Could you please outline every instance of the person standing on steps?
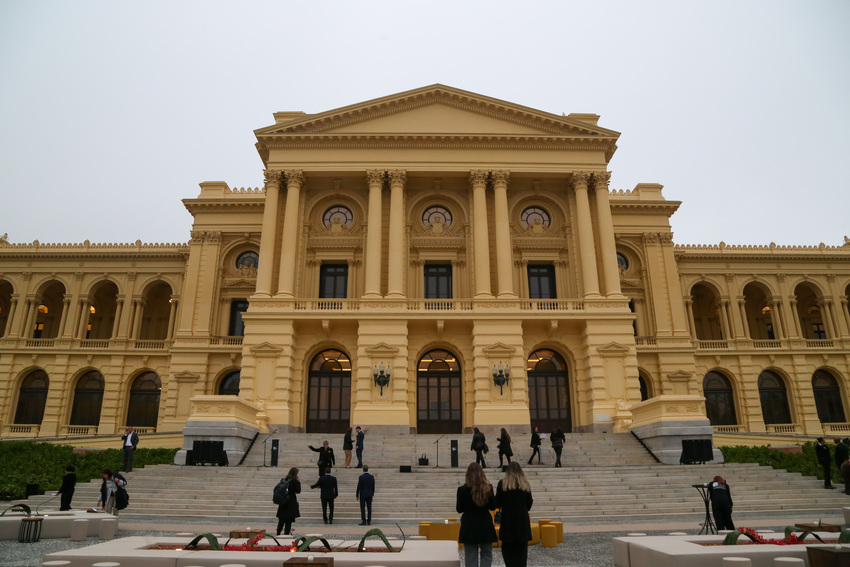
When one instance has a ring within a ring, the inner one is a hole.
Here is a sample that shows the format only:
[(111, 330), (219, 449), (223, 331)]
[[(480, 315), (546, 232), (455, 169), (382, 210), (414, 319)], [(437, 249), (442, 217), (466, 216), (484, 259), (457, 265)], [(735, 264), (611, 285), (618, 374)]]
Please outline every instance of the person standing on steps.
[(300, 516), (300, 509), (297, 496), (301, 491), (301, 484), (298, 476), (299, 468), (292, 467), (284, 479), (289, 481), (287, 492), (288, 498), (283, 504), (279, 504), (276, 515), (278, 519), (276, 534), (281, 535), (282, 528), (285, 535), (290, 535), (292, 523)]
[(818, 437), (815, 449), (818, 462), (822, 467), (824, 478), (824, 489), (835, 489), (831, 482), (831, 471), (832, 461), (828, 447), (825, 443), (823, 437)]
[(325, 474), (325, 470), (334, 466), (335, 466), (335, 457), (332, 448), (329, 447), (329, 442), (325, 440), (321, 448), (315, 448), (311, 445), (307, 446), (314, 452), (318, 452), (319, 456), (317, 461), (318, 471), (318, 478), (321, 478)]
[(538, 458), (538, 464), (542, 464), (541, 461), (541, 455), (540, 451), (541, 439), (538, 431), (538, 427), (534, 426), (532, 430), (532, 435), (531, 439), (530, 446), (533, 450), (530, 458), (528, 461), (528, 465), (532, 465), (532, 462), (535, 455), (536, 454)]
[(503, 467), (503, 457), (506, 457), (509, 465), (513, 454), (511, 446), (511, 437), (503, 426), (500, 431), (500, 435), (498, 439), (498, 448), (500, 464), (500, 468)]
[(507, 470), (503, 479), (499, 481), (496, 491), (495, 504), (502, 512), (499, 534), (501, 542), (502, 554), (506, 567), (527, 567), (528, 542), (532, 536), (529, 514), (533, 501), (530, 486), (518, 462), (514, 461), (507, 466)]
[(315, 484), (311, 485), (311, 489), (320, 488), (321, 503), (323, 519), (325, 524), (333, 524), (334, 501), (338, 496), (338, 486), (337, 479), (331, 475), (331, 467), (325, 469), (325, 473)]
[(356, 468), (363, 468), (362, 455), (364, 447), (364, 440), (365, 434), (362, 430), (360, 426), (356, 426), (356, 442), (355, 446), (356, 450), (356, 454), (358, 461)]
[(841, 471), (842, 464), (847, 460), (850, 459), (850, 446), (848, 446), (849, 441), (846, 438), (844, 443), (837, 437), (833, 439), (836, 446), (834, 452), (834, 461), (839, 471)]
[(476, 427), (473, 428), (474, 433), (472, 439), (471, 448), (476, 454), (476, 463), (482, 466), (482, 468), (486, 468), (485, 461), (483, 455), (486, 449), (486, 439), (483, 433)]
[(565, 436), (562, 430), (559, 427), (555, 432), (551, 434), (550, 438), (552, 445), (554, 451), (556, 456), (556, 460), (555, 467), (562, 467), (561, 460), (561, 456), (563, 448), (565, 441)]
[(345, 461), (344, 468), (350, 468), (353, 446), (353, 438), (352, 434), (353, 430), (350, 426), (344, 435), (343, 449), (345, 454)]
[(372, 501), (375, 491), (375, 480), (374, 476), (368, 473), (369, 467), (365, 464), (362, 468), (363, 474), (360, 475), (356, 489), (356, 500), (360, 501), (361, 517), (361, 523), (358, 525), (371, 525), (372, 509)]
[(74, 466), (69, 464), (65, 468), (65, 473), (63, 477), (61, 486), (58, 492), (53, 495), (60, 495), (60, 511), (66, 511), (71, 509), (71, 503), (75, 490), (77, 479)]
[(124, 458), (123, 469), (126, 472), (132, 472), (133, 468), (133, 462), (134, 452), (136, 449), (139, 442), (139, 437), (132, 426), (128, 426), (125, 431), (125, 433), (122, 437)]
[(492, 563), (492, 544), (498, 540), (490, 510), (495, 509), (495, 499), (492, 485), (488, 482), (483, 468), (478, 463), (471, 463), (468, 467), (465, 479), (465, 484), (458, 488), (456, 499), (456, 511), (461, 515), (458, 541), (464, 545), (465, 567), (490, 567)]
[(712, 511), (717, 530), (735, 530), (731, 517), (733, 503), (729, 486), (721, 476), (715, 476), (713, 480), (708, 487), (708, 492), (712, 507)]

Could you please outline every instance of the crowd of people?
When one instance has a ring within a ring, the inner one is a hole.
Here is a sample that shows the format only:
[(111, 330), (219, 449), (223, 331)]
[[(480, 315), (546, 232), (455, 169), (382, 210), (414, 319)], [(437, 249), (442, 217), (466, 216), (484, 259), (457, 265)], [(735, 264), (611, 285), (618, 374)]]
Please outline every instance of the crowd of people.
[[(511, 443), (511, 436), (503, 426), (497, 439), (497, 445), (499, 460), (499, 468), (503, 468), (505, 459), (509, 465), (514, 454)], [(490, 451), (486, 441), (486, 436), (480, 431), (478, 427), (474, 427), (472, 441), (470, 449), (475, 452), (476, 456), (475, 462), (487, 469), (484, 455)], [(536, 455), (538, 464), (543, 466), (541, 450), (542, 443), (547, 437), (545, 433), (540, 433), (538, 426), (532, 426), (530, 446), (532, 451), (527, 464), (532, 465)], [(562, 429), (558, 428), (548, 436), (555, 455), (554, 467), (562, 467), (561, 457), (566, 438)]]

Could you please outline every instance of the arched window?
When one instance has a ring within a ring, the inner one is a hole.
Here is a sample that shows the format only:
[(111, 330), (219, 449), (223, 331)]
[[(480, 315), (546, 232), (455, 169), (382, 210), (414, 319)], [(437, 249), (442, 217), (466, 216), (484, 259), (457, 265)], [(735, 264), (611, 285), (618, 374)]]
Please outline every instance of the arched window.
[(647, 377), (646, 377), (641, 373), (639, 376), (639, 386), (641, 398), (641, 401), (645, 401), (649, 399), (653, 396), (651, 386), (651, 380)]
[(168, 338), (170, 315), (172, 299), (172, 290), (169, 284), (162, 282), (158, 282), (146, 291), (140, 333), (138, 338), (142, 340), (163, 340)]
[(99, 425), (103, 397), (104, 383), (104, 379), (102, 375), (99, 371), (94, 370), (86, 373), (78, 380), (75, 390), (73, 403), (69, 425)]
[(417, 368), (417, 433), (460, 433), (462, 429), (462, 415), (461, 394), (462, 376), (459, 362), (453, 353), (441, 349), (428, 352), (420, 359)]
[(617, 252), (616, 255), (618, 267), (623, 271), (627, 271), (629, 269), (630, 263), (628, 258), (625, 254), (621, 252)]
[(778, 375), (771, 371), (765, 370), (760, 375), (758, 379), (758, 385), (764, 421), (765, 424), (787, 424), (792, 423), (786, 388), (784, 381)]
[(236, 370), (228, 374), (221, 380), (218, 390), (218, 395), (238, 395), (240, 390), (241, 371)]
[(135, 427), (156, 428), (157, 422), (161, 391), (161, 382), (159, 377), (156, 373), (148, 371), (138, 375), (131, 385), (126, 425)]
[(553, 350), (541, 349), (530, 354), (527, 360), (527, 370), (529, 406), (531, 425), (539, 427), (541, 432), (551, 432), (559, 428), (566, 432), (572, 432), (567, 365), (562, 356)]
[(328, 209), (323, 216), (323, 223), (325, 227), (330, 227), (336, 224), (346, 228), (350, 228), (353, 221), (353, 215), (350, 209), (344, 206), (335, 206)]
[(841, 393), (839, 385), (834, 377), (827, 371), (820, 369), (814, 372), (812, 379), (812, 384), (819, 420), (823, 423), (845, 423), (845, 414), (841, 397)]
[(237, 258), (235, 263), (238, 270), (246, 266), (256, 269), (258, 268), (259, 260), (259, 256), (257, 252), (252, 251), (248, 251), (240, 254)]
[(39, 369), (31, 372), (23, 381), (20, 388), (14, 424), (41, 424), (43, 417), (49, 385), (48, 375), (43, 370)]
[(331, 349), (319, 353), (311, 360), (308, 382), (308, 402), (306, 427), (308, 432), (342, 433), (350, 426), (351, 384), (351, 362), (346, 354), (338, 350)]
[(444, 207), (440, 206), (432, 206), (425, 210), (422, 216), (422, 222), (425, 227), (430, 227), (436, 225), (441, 225), (445, 227), (450, 227), (452, 224), (452, 215), (450, 211)]
[(544, 228), (548, 228), (552, 222), (549, 214), (545, 209), (538, 207), (529, 207), (524, 210), (521, 215), (521, 222), (523, 227), (526, 228), (532, 227), (538, 225)]
[(706, 402), (706, 413), (712, 426), (723, 425), (737, 425), (733, 391), (729, 380), (722, 374), (715, 371), (711, 371), (706, 374), (703, 381), (703, 390)]

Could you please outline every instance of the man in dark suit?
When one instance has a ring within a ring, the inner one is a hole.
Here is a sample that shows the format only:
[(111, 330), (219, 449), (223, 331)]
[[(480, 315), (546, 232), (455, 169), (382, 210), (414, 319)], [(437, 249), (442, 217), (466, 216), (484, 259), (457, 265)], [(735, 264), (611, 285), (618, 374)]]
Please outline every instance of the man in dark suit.
[(123, 470), (126, 472), (131, 472), (133, 468), (133, 456), (139, 442), (139, 435), (135, 432), (133, 427), (127, 427), (125, 433), (122, 437), (124, 458), (124, 463)]
[(824, 442), (824, 437), (818, 437), (816, 446), (815, 447), (817, 459), (822, 468), (824, 477), (824, 489), (832, 489), (836, 488), (831, 484), (831, 467), (832, 463), (829, 449)]
[(840, 472), (842, 465), (844, 461), (850, 459), (850, 446), (848, 446), (848, 439), (845, 439), (845, 441), (843, 444), (840, 439), (837, 437), (833, 439), (836, 446), (834, 452), (834, 461)]
[(317, 449), (310, 445), (307, 446), (313, 451), (319, 453), (319, 457), (317, 462), (318, 470), (318, 477), (321, 478), (325, 473), (326, 469), (335, 466), (335, 457), (332, 448), (329, 447), (329, 441), (324, 441), (322, 447)]
[(365, 435), (360, 426), (356, 426), (356, 442), (355, 444), (356, 454), (358, 461), (357, 468), (363, 467), (362, 458), (362, 454), (364, 446), (364, 439)]
[(321, 501), (323, 518), (325, 524), (333, 524), (334, 500), (338, 495), (338, 486), (337, 479), (331, 475), (331, 467), (326, 468), (325, 473), (315, 484), (311, 485), (311, 489), (320, 488)]
[(375, 490), (375, 480), (374, 476), (368, 473), (368, 466), (362, 466), (363, 474), (359, 476), (356, 492), (356, 499), (360, 501), (361, 515), (361, 523), (358, 525), (371, 525), (372, 505), (372, 501)]

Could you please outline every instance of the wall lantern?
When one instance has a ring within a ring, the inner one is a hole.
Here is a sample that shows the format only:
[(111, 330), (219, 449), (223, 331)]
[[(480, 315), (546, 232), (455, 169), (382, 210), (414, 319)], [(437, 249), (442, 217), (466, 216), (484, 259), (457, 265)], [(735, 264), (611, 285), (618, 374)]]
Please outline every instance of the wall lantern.
[(385, 364), (381, 361), (380, 366), (376, 365), (373, 369), (373, 375), (375, 384), (380, 387), (380, 395), (383, 395), (383, 388), (389, 384), (391, 373), (390, 367), (385, 367)]
[(498, 369), (494, 363), (493, 372), (493, 380), (496, 385), (500, 387), (500, 394), (503, 394), (503, 386), (508, 383), (510, 376), (510, 367), (504, 366), (502, 362), (499, 362)]

